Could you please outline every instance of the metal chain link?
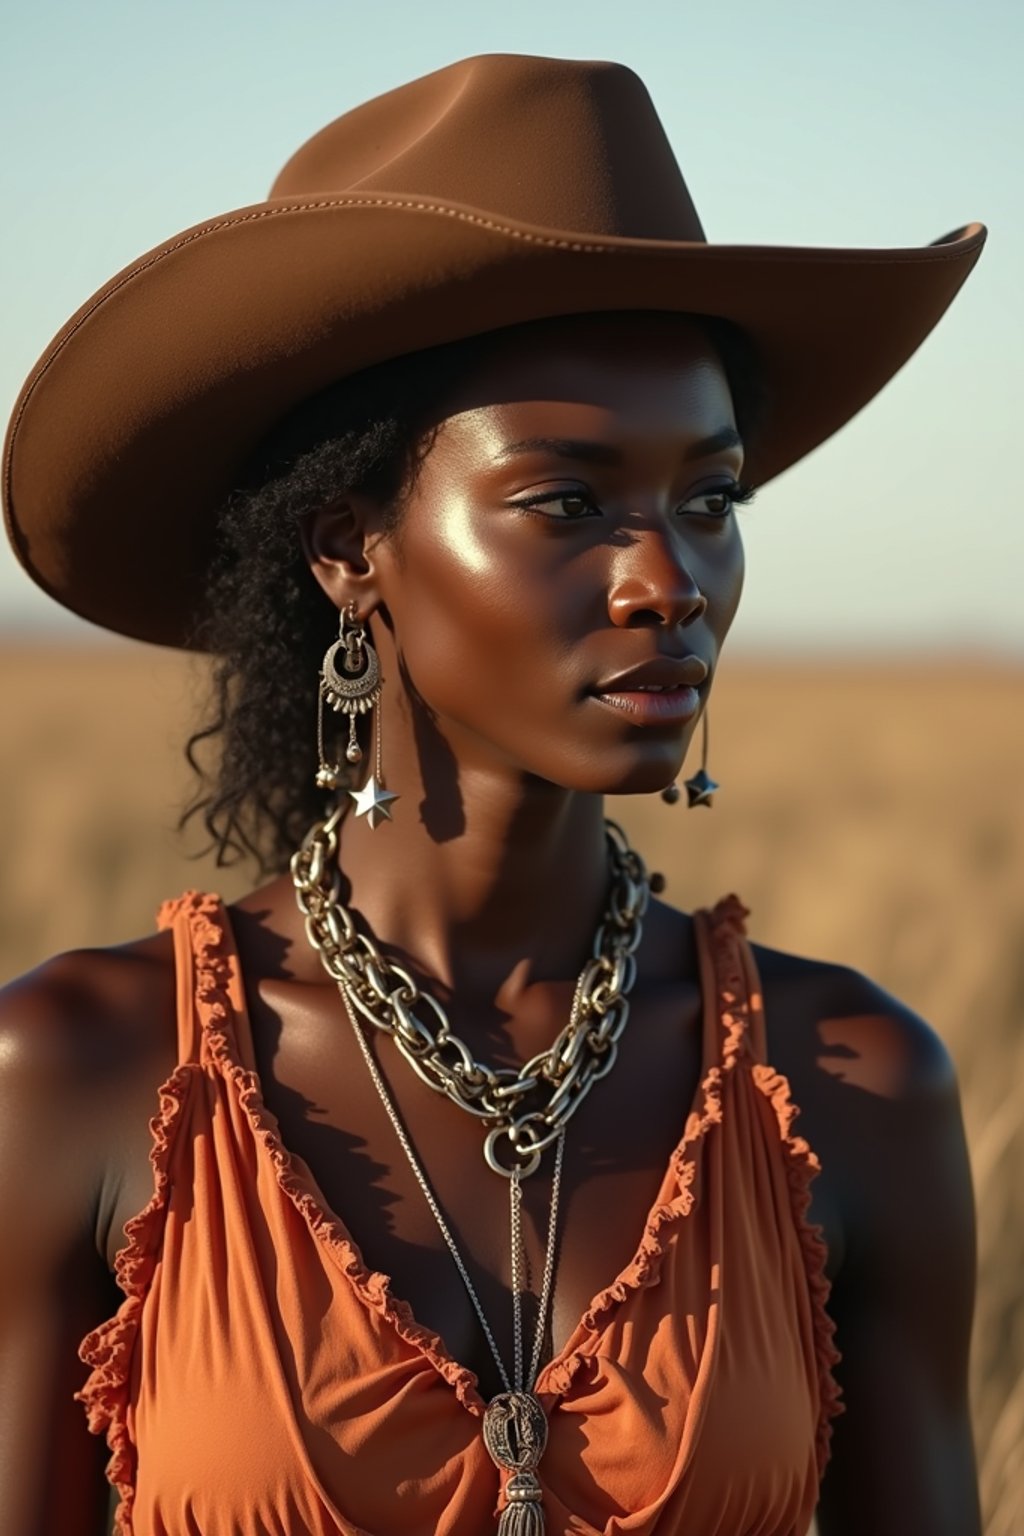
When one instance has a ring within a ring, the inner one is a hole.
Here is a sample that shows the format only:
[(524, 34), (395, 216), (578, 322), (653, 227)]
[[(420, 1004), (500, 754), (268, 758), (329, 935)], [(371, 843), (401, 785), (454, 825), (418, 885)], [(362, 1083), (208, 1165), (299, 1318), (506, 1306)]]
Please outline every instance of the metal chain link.
[(612, 1069), (629, 1013), (628, 997), (636, 978), (636, 954), (650, 891), (645, 865), (616, 823), (605, 820), (611, 879), (608, 904), (578, 982), (571, 1017), (550, 1047), (517, 1068), (492, 1068), (474, 1059), (466, 1044), (453, 1034), (442, 1005), (419, 987), (407, 969), (382, 954), (371, 937), (358, 931), (351, 913), (340, 902), (341, 879), (337, 864), (338, 831), (342, 810), (340, 802), (334, 813), (311, 828), (291, 861), (292, 877), (309, 942), (354, 1009), (375, 1028), (387, 1033), (420, 1079), (485, 1125), (484, 1156), (491, 1170), (509, 1177), (531, 1175), (595, 1084)]

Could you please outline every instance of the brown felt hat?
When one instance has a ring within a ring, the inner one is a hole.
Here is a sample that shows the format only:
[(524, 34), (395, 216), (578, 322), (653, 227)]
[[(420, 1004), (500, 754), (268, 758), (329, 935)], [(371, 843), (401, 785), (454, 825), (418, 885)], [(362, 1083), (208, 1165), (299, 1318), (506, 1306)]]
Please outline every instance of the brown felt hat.
[(113, 631), (169, 645), (186, 645), (209, 554), (215, 513), (261, 437), (304, 398), (369, 365), (469, 335), (556, 315), (631, 309), (723, 316), (747, 333), (757, 355), (766, 399), (755, 442), (748, 444), (744, 480), (761, 485), (805, 455), (851, 418), (897, 372), (939, 320), (980, 255), (987, 231), (973, 222), (924, 248), (871, 250), (709, 245), (646, 88), (630, 69), (609, 63), (489, 54), (456, 63), (354, 108), (314, 136), (285, 166), (266, 200), (187, 230), (132, 263), (85, 304), (52, 341), (21, 391), (6, 437), (3, 490), (6, 527), (17, 556), (33, 579), (64, 606)]

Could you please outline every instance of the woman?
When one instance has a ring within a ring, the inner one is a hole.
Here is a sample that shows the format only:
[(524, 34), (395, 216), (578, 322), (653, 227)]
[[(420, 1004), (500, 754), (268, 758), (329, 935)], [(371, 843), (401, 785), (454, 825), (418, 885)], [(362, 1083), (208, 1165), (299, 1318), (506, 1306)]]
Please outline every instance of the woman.
[[(273, 878), (227, 911), (214, 894), (189, 892), (162, 907), (158, 933), (109, 952), (60, 955), (3, 994), (3, 1170), (6, 1424), (4, 1529), (94, 1533), (104, 1528), (101, 1472), (73, 1393), (108, 1443), (121, 1533), (374, 1533), (805, 1532), (817, 1504), (820, 1536), (979, 1530), (965, 1379), (973, 1284), (973, 1216), (955, 1076), (928, 1025), (859, 974), (748, 944), (737, 898), (689, 916), (654, 898), (641, 859), (603, 818), (604, 795), (663, 792), (670, 800), (741, 594), (743, 561), (735, 508), (849, 419), (893, 374), (938, 320), (979, 255), (985, 231), (975, 224), (920, 252), (774, 251), (709, 247), (643, 85), (621, 66), (499, 56), (464, 61), (348, 113), (298, 151), (265, 203), (180, 236), (115, 278), (59, 335), (26, 385), (9, 433), (4, 495), (11, 538), (27, 570), (60, 601), (113, 630), (218, 655), (216, 716), (192, 741), (223, 738), (215, 785), (195, 802), (222, 853), (256, 851)], [(712, 803), (707, 767), (686, 782), (691, 805)]]

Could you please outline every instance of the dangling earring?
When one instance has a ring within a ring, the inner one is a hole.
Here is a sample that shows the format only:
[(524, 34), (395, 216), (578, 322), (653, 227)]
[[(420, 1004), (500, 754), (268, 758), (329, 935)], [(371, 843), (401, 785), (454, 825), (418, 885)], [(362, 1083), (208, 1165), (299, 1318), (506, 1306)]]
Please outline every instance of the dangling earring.
[[(340, 763), (327, 763), (324, 752), (323, 711), (325, 705), (348, 716), (349, 730), (345, 755), (347, 762), (354, 765), (362, 760), (363, 753), (356, 736), (357, 717), (374, 710), (381, 697), (382, 682), (378, 655), (358, 617), (355, 602), (350, 602), (340, 614), (339, 637), (325, 653), (320, 674), (318, 708), (318, 746), (319, 766), (316, 778), (318, 788), (340, 788), (346, 773)], [(365, 815), (374, 831), (383, 819), (391, 820), (391, 803), (400, 797), (385, 789), (382, 765), (381, 728), (379, 718), (374, 716), (371, 727), (374, 740), (375, 771), (361, 789), (346, 791), (356, 802), (356, 816)]]
[[(706, 770), (707, 763), (709, 734), (708, 723), (708, 710), (706, 705), (702, 717), (702, 757), (701, 766), (697, 773), (683, 782), (688, 798), (688, 809), (700, 805), (712, 807), (714, 793), (720, 788), (719, 784), (710, 777)], [(680, 798), (679, 785), (673, 782), (660, 793), (666, 804), (676, 804)]]
[(713, 794), (720, 788), (719, 784), (711, 778), (707, 772), (707, 765), (709, 734), (708, 721), (708, 709), (705, 705), (702, 720), (702, 753), (701, 766), (696, 774), (684, 782), (688, 797), (688, 809), (700, 805), (711, 807)]

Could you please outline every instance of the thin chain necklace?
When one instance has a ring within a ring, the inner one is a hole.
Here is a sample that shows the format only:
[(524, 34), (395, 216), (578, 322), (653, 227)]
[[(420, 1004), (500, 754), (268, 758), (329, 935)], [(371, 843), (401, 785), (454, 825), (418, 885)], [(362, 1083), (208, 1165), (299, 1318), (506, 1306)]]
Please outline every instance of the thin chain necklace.
[(543, 1493), (536, 1471), (547, 1444), (547, 1417), (533, 1390), (538, 1374), (554, 1279), (557, 1222), (565, 1143), (564, 1125), (557, 1136), (540, 1298), (528, 1371), (524, 1373), (524, 1338), (522, 1320), (522, 1184), (518, 1168), (508, 1178), (514, 1367), (510, 1378), (467, 1267), (372, 1054), (345, 987), (339, 986), (348, 1017), (372, 1080), (414, 1176), (439, 1229), (469, 1297), (505, 1389), (489, 1401), (484, 1413), (482, 1436), (489, 1454), (499, 1469), (510, 1473), (505, 1486), (505, 1506), (498, 1517), (497, 1536), (544, 1536)]
[(429, 1180), (418, 1159), (347, 995), (341, 991), (355, 1036), (379, 1097), (396, 1133), (397, 1138), (452, 1257), (474, 1308), (506, 1392), (531, 1390), (537, 1376), (554, 1271), (555, 1238), (565, 1138), (564, 1128), (556, 1143), (556, 1154), (549, 1213), (547, 1240), (538, 1318), (531, 1356), (528, 1378), (524, 1380), (523, 1365), (524, 1348), (521, 1306), (521, 1216), (522, 1184), (517, 1170), (509, 1180), (514, 1349), (513, 1375), (511, 1380), (466, 1267)]
[[(650, 891), (645, 868), (615, 823), (605, 822), (613, 880), (608, 906), (594, 941), (593, 954), (577, 980), (569, 1021), (548, 1052), (539, 1054), (517, 1072), (483, 1067), (451, 1032), (443, 1008), (428, 994), (423, 994), (407, 971), (382, 955), (370, 938), (357, 932), (353, 919), (337, 898), (341, 879), (335, 860), (339, 814), (313, 826), (292, 861), (292, 874), (309, 941), (337, 986), (371, 1079), (470, 1299), (505, 1389), (485, 1407), (483, 1441), (494, 1463), (507, 1474), (497, 1536), (544, 1536), (542, 1489), (536, 1471), (547, 1442), (547, 1418), (535, 1390), (553, 1287), (558, 1213), (567, 1122), (595, 1081), (611, 1070), (628, 1014), (628, 994), (636, 978), (635, 952)], [(422, 1079), (490, 1126), (484, 1145), (487, 1165), (508, 1179), (514, 1359), (511, 1379), (466, 1266), (366, 1040), (360, 1016), (390, 1035)], [(548, 1145), (556, 1146), (538, 1317), (527, 1372), (522, 1323), (522, 1179), (536, 1170)], [(434, 1033), (410, 1012), (412, 1003), (427, 1002), (440, 1024)], [(552, 1088), (546, 1107), (525, 1107), (545, 1081)], [(494, 1148), (497, 1134), (507, 1136), (509, 1163), (499, 1159)]]

